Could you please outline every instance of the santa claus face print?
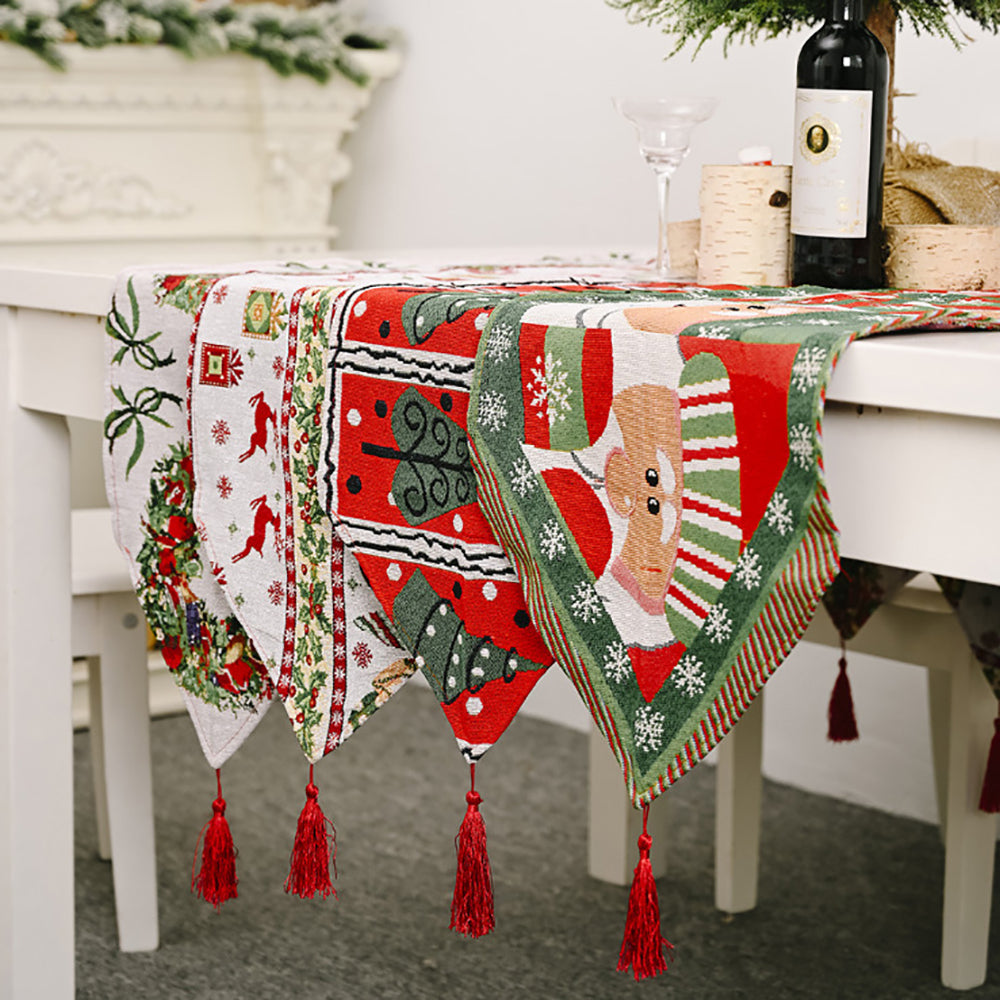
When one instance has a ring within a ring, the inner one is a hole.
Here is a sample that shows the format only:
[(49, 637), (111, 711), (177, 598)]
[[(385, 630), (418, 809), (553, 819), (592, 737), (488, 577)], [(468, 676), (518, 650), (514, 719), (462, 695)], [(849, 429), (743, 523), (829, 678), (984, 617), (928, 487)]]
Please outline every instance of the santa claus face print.
[(676, 394), (665, 386), (645, 384), (630, 387), (617, 394), (612, 405), (621, 430), (624, 446), (609, 452), (605, 468), (605, 488), (611, 508), (629, 523), (618, 561), (628, 572), (626, 578), (618, 580), (639, 602), (662, 614), (664, 599), (675, 563), (680, 529), (680, 513), (683, 485), (680, 418)]

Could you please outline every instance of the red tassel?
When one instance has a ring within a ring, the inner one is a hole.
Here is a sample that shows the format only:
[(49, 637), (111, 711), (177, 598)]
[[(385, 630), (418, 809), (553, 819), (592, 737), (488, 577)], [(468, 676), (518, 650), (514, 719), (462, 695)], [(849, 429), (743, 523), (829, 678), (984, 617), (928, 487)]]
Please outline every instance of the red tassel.
[(308, 784), (306, 788), (306, 802), (299, 816), (290, 862), (290, 871), (285, 883), (285, 890), (302, 898), (313, 898), (317, 893), (325, 898), (331, 894), (337, 895), (330, 878), (331, 853), (329, 845), (333, 845), (332, 859), (334, 872), (336, 876), (336, 832), (331, 822), (327, 819), (318, 803), (318, 788), (313, 782), (313, 766), (311, 763)]
[(218, 910), (222, 903), (237, 896), (236, 852), (228, 823), (225, 816), (226, 803), (222, 796), (220, 772), (217, 768), (217, 797), (213, 804), (213, 816), (205, 825), (199, 835), (199, 841), (203, 839), (200, 871), (194, 875), (194, 864), (197, 860), (197, 845), (192, 870), (192, 891), (210, 903)]
[(979, 809), (987, 813), (1000, 813), (1000, 714), (994, 722), (994, 734), (991, 741), (986, 769), (979, 804)]
[(457, 857), (457, 868), (454, 894), (452, 903), (450, 928), (470, 937), (478, 937), (488, 933), (495, 927), (492, 876), (487, 850), (485, 824), (479, 809), (481, 798), (475, 789), (475, 764), (470, 765), (471, 787), (466, 796), (467, 810), (455, 841)]
[[(661, 933), (658, 893), (649, 856), (651, 838), (647, 831), (648, 803), (643, 803), (643, 831), (638, 840), (640, 859), (635, 869), (630, 893), (625, 930), (618, 963), (618, 971), (627, 971), (631, 965), (636, 980), (656, 975), (667, 970), (673, 946)], [(664, 946), (669, 954), (664, 956)]]
[(842, 641), (841, 645), (842, 655), (839, 661), (839, 672), (833, 688), (828, 709), (828, 739), (834, 742), (848, 742), (858, 739), (858, 732), (850, 683), (847, 673), (846, 650)]

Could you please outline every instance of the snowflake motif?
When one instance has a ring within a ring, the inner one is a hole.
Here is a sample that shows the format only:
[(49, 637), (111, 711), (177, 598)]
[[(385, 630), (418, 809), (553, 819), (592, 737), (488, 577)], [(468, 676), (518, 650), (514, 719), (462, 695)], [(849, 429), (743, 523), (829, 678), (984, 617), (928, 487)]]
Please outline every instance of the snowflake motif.
[(486, 350), (486, 355), (492, 362), (499, 363), (506, 361), (513, 343), (513, 329), (508, 324), (500, 323), (493, 327), (489, 335)]
[(717, 604), (712, 606), (704, 622), (704, 630), (709, 639), (714, 643), (721, 643), (728, 639), (732, 631), (732, 622), (728, 610)]
[(810, 469), (814, 456), (814, 443), (812, 429), (806, 424), (800, 423), (790, 428), (789, 437), (789, 449), (795, 462), (803, 469)]
[(284, 590), (281, 582), (275, 579), (270, 585), (267, 590), (268, 597), (271, 604), (276, 606), (280, 604), (284, 595)]
[(225, 500), (231, 496), (233, 491), (233, 485), (228, 476), (223, 475), (218, 478), (216, 485), (217, 490), (221, 498)]
[(598, 619), (604, 611), (601, 600), (594, 588), (589, 582), (581, 581), (576, 584), (570, 604), (574, 615), (586, 623), (590, 623)]
[(481, 395), (479, 402), (479, 409), (478, 414), (481, 424), (493, 432), (498, 432), (506, 427), (508, 412), (507, 401), (501, 393), (496, 391), (487, 391)]
[(765, 511), (765, 518), (769, 526), (783, 537), (791, 530), (793, 523), (793, 517), (789, 507), (788, 498), (780, 492), (776, 491), (772, 496)]
[(804, 392), (816, 385), (825, 368), (826, 353), (822, 347), (803, 347), (798, 353), (792, 367), (791, 380), (793, 386), (800, 392)]
[(703, 325), (695, 328), (695, 332), (699, 336), (711, 339), (730, 339), (731, 335), (724, 325)]
[(282, 358), (278, 357), (275, 357), (272, 362), (272, 371), (276, 379), (281, 380), (285, 374), (285, 364)]
[(663, 735), (664, 716), (649, 705), (643, 705), (636, 713), (634, 723), (634, 735), (636, 746), (647, 752), (653, 752), (659, 749), (662, 743)]
[(762, 569), (759, 554), (749, 547), (744, 550), (740, 557), (735, 570), (735, 578), (749, 591), (761, 586)]
[[(332, 570), (331, 575), (331, 586), (335, 589), (341, 589), (344, 584), (344, 576), (342, 568)], [(335, 562), (334, 565), (338, 565)]]
[(213, 440), (218, 445), (225, 445), (232, 432), (226, 420), (221, 419), (217, 419), (209, 431)]
[(352, 650), (352, 655), (358, 668), (365, 670), (371, 667), (373, 660), (373, 655), (371, 650), (367, 643), (362, 642), (358, 642)]
[(332, 600), (332, 605), (336, 611), (344, 611), (345, 607), (345, 599), (342, 593), (334, 593)]
[(511, 471), (510, 480), (512, 489), (522, 498), (533, 492), (537, 485), (534, 472), (526, 458), (521, 457), (515, 462)]
[(227, 285), (219, 284), (213, 289), (213, 300), (215, 304), (220, 305), (225, 301), (229, 290)]
[(540, 418), (545, 414), (550, 428), (558, 420), (563, 422), (571, 408), (569, 400), (572, 390), (567, 383), (570, 372), (563, 370), (562, 360), (555, 357), (552, 352), (548, 352), (543, 360), (541, 356), (536, 357), (537, 367), (530, 369), (533, 379), (525, 385), (526, 392), (531, 394), (530, 405), (539, 411), (536, 415)]
[(605, 673), (616, 683), (620, 683), (626, 679), (632, 671), (631, 661), (626, 647), (620, 640), (606, 646), (603, 668)]
[(554, 518), (545, 522), (541, 527), (539, 535), (539, 546), (543, 553), (550, 562), (557, 557), (566, 554), (566, 542), (562, 529)]
[(703, 663), (688, 653), (683, 656), (670, 675), (670, 680), (678, 690), (689, 697), (693, 697), (702, 693), (706, 685), (706, 677)]
[(338, 663), (334, 668), (333, 673), (335, 681), (342, 684), (346, 679), (347, 675), (346, 668), (342, 663)]
[(344, 705), (345, 699), (345, 693), (342, 689), (338, 689), (333, 692), (331, 701), (334, 705), (339, 707)]

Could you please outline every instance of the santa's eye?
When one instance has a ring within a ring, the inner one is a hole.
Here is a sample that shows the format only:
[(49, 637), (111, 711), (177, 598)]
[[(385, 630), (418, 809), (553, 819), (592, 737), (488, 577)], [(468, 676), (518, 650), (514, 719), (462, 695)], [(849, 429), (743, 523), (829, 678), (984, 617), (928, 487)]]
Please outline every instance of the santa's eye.
[(659, 481), (659, 476), (657, 470), (654, 468), (648, 468), (645, 473), (645, 480), (649, 486), (654, 487), (658, 485)]
[(647, 510), (654, 515), (658, 515), (660, 510), (660, 502), (654, 497), (649, 497), (646, 502)]

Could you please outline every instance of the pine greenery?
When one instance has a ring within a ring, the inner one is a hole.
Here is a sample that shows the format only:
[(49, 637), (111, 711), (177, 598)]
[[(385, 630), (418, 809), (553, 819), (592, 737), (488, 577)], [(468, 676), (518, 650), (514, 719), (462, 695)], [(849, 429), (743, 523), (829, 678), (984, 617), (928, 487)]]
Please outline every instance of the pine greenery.
[(340, 74), (363, 87), (369, 81), (366, 72), (351, 55), (360, 49), (386, 47), (386, 40), (362, 27), (356, 14), (339, 0), (329, 0), (301, 9), (268, 2), (236, 4), (215, 0), (0, 0), (0, 39), (25, 47), (59, 70), (65, 67), (65, 44), (69, 42), (93, 48), (122, 44), (167, 45), (193, 58), (239, 51), (265, 61), (280, 75), (306, 74), (323, 83)]
[[(725, 31), (724, 50), (733, 42), (752, 42), (760, 38), (771, 38), (788, 33), (797, 28), (821, 23), (825, 17), (827, 0), (744, 0), (606, 0), (613, 7), (624, 10), (633, 22), (653, 25), (676, 37), (676, 43), (670, 55), (676, 54), (688, 43), (695, 43), (695, 54), (716, 31)], [(982, 27), (995, 33), (1000, 29), (1000, 0), (896, 0), (891, 4), (903, 22), (911, 24), (916, 31), (950, 39), (958, 47), (966, 37), (954, 15), (963, 15)]]

